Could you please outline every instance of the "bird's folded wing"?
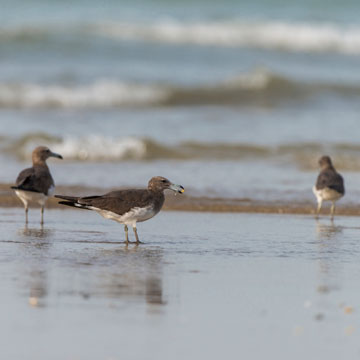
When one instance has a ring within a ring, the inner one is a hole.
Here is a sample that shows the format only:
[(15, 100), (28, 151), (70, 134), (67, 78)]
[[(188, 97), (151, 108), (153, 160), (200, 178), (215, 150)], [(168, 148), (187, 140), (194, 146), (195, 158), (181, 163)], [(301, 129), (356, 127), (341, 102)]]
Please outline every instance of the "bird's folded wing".
[(96, 196), (86, 197), (78, 199), (78, 203), (82, 205), (90, 206), (98, 209), (105, 210), (113, 212), (117, 214), (124, 214), (128, 212), (132, 209), (138, 207), (145, 207), (151, 205), (152, 200), (151, 195), (147, 190), (124, 190), (122, 191), (114, 191), (109, 193), (102, 196)]
[(22, 171), (21, 171), (16, 180), (16, 185), (11, 188), (21, 190), (37, 192), (41, 192), (36, 180), (36, 177), (35, 172), (33, 168), (29, 168)]
[(36, 169), (33, 167), (24, 170), (20, 173), (16, 181), (16, 187), (13, 187), (16, 189), (35, 192), (42, 193), (48, 196), (48, 191), (54, 184), (52, 177), (47, 169)]
[(343, 179), (341, 175), (334, 171), (322, 171), (317, 178), (316, 187), (319, 190), (326, 188), (326, 187), (334, 190), (338, 192), (343, 194), (344, 192), (344, 184)]

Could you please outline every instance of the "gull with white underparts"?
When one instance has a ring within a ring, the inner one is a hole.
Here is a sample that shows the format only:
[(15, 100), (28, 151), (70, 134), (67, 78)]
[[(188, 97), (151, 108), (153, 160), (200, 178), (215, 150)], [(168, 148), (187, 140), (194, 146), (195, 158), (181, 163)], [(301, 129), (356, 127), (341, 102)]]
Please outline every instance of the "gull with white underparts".
[(16, 180), (16, 186), (10, 187), (14, 189), (16, 194), (24, 204), (25, 212), (25, 220), (28, 224), (28, 208), (29, 202), (33, 202), (38, 203), (41, 207), (41, 224), (44, 224), (44, 209), (48, 196), (52, 196), (55, 189), (55, 185), (49, 169), (45, 161), (50, 157), (53, 157), (63, 159), (61, 155), (53, 152), (48, 148), (44, 146), (38, 146), (32, 153), (32, 160), (33, 166), (22, 171), (21, 171)]
[(106, 219), (110, 219), (118, 222), (124, 224), (125, 236), (125, 243), (129, 244), (128, 231), (128, 226), (132, 227), (134, 232), (137, 245), (140, 241), (137, 232), (136, 224), (147, 220), (155, 216), (161, 209), (165, 201), (164, 191), (167, 189), (174, 191), (176, 193), (184, 193), (184, 186), (173, 184), (167, 179), (161, 176), (157, 176), (150, 179), (147, 189), (130, 189), (113, 191), (101, 196), (73, 197), (74, 196), (55, 195), (55, 197), (65, 200), (58, 203), (61, 204), (78, 208), (93, 210), (97, 212)]
[(313, 188), (313, 191), (316, 197), (318, 205), (316, 211), (316, 218), (318, 218), (321, 208), (323, 201), (332, 201), (331, 211), (330, 215), (332, 220), (334, 218), (335, 208), (335, 202), (345, 195), (345, 191), (344, 182), (343, 178), (335, 169), (329, 156), (322, 156), (319, 161), (320, 169), (321, 170), (317, 178), (316, 184)]

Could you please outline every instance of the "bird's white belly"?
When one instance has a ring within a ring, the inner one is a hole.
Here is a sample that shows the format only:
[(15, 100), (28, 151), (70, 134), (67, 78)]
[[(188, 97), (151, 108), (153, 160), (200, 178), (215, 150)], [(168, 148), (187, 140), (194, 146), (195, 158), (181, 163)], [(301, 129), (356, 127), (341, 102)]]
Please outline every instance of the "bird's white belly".
[(319, 190), (318, 191), (314, 185), (313, 190), (313, 191), (318, 201), (336, 201), (340, 199), (340, 198), (344, 195), (334, 190), (329, 188), (326, 188)]
[(113, 212), (96, 208), (91, 208), (96, 211), (105, 218), (113, 220), (126, 225), (135, 226), (137, 222), (145, 221), (153, 217), (156, 213), (152, 206), (143, 208), (137, 207), (132, 209), (128, 212), (122, 215), (117, 214)]
[(23, 203), (26, 204), (29, 202), (36, 202), (42, 206), (44, 206), (48, 197), (48, 196), (44, 195), (46, 194), (34, 192), (21, 190), (15, 190), (16, 195), (20, 198)]

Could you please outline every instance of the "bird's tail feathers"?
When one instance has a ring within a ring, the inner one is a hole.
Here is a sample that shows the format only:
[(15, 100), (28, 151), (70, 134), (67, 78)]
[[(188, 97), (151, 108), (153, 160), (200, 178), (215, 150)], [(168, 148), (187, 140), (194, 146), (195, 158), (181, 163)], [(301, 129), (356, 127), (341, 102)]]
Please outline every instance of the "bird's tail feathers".
[(83, 209), (91, 210), (88, 206), (79, 204), (80, 203), (69, 201), (59, 201), (58, 205), (59, 204), (60, 204), (72, 207)]

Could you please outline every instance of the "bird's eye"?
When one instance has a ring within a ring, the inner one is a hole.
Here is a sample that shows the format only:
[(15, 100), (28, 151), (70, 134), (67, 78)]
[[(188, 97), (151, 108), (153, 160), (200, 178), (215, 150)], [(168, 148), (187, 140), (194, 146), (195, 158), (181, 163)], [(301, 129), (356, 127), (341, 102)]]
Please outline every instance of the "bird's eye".
[(166, 183), (167, 181), (166, 180), (162, 180), (162, 183)]

